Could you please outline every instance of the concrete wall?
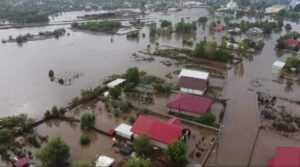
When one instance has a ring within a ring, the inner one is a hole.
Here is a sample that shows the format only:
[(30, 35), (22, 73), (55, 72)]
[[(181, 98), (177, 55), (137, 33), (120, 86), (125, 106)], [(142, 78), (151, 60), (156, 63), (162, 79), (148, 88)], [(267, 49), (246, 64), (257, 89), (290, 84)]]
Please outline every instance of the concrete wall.
[(198, 95), (202, 96), (205, 92), (205, 89), (204, 91), (200, 90), (190, 89), (181, 87), (180, 90), (182, 92), (192, 94)]

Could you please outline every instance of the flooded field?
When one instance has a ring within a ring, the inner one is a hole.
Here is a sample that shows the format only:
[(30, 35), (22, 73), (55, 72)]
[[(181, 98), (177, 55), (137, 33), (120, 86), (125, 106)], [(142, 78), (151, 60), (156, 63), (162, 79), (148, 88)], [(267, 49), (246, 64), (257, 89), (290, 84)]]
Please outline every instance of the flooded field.
[[(33, 118), (41, 118), (46, 110), (55, 105), (66, 106), (72, 98), (79, 95), (81, 89), (91, 88), (101, 84), (106, 77), (117, 73), (123, 73), (129, 67), (136, 66), (150, 74), (165, 77), (167, 73), (172, 73), (182, 67), (174, 65), (169, 67), (160, 62), (168, 59), (154, 57), (155, 61), (138, 61), (131, 56), (135, 52), (146, 49), (149, 43), (153, 49), (156, 44), (148, 38), (148, 27), (143, 28), (141, 32), (147, 36), (138, 40), (129, 40), (124, 36), (78, 32), (70, 30), (70, 26), (55, 26), (0, 30), (0, 39), (7, 39), (10, 35), (15, 36), (28, 33), (37, 34), (41, 31), (46, 31), (64, 27), (70, 35), (55, 39), (25, 43), (21, 46), (14, 43), (0, 44), (0, 68), (2, 72), (0, 76), (1, 81), (0, 86), (1, 93), (0, 98), (0, 117), (22, 113), (26, 113)], [(228, 101), (226, 112), (224, 119), (220, 142), (212, 154), (207, 165), (212, 166), (220, 165), (225, 166), (246, 166), (249, 162), (252, 149), (258, 129), (258, 116), (256, 96), (256, 91), (265, 92), (277, 96), (299, 101), (300, 83), (296, 81), (292, 86), (285, 81), (281, 84), (273, 81), (278, 78), (272, 71), (272, 65), (275, 60), (285, 61), (289, 54), (278, 55), (274, 48), (279, 34), (273, 34), (265, 39), (265, 46), (261, 53), (243, 61), (243, 63), (228, 70), (223, 93)], [(118, 160), (122, 158), (119, 154), (115, 154), (111, 148), (112, 142), (107, 136), (93, 133), (89, 134), (93, 139), (91, 146), (83, 149), (79, 144), (79, 137), (82, 133), (79, 124), (71, 125), (69, 123), (52, 121), (38, 127), (38, 132), (51, 138), (61, 136), (71, 148), (71, 160), (80, 159), (88, 159), (102, 153), (114, 157)], [(257, 165), (267, 165), (267, 161), (274, 153), (276, 146), (299, 146), (300, 143), (270, 132), (261, 131), (257, 141), (253, 156), (250, 164)], [(199, 27), (196, 33), (190, 36), (173, 34), (167, 37), (158, 37), (157, 42), (161, 45), (166, 45), (176, 47), (182, 47), (182, 38), (190, 38), (198, 41), (206, 37), (210, 40), (214, 39), (219, 42), (225, 33), (223, 32), (212, 35), (208, 32), (208, 27)], [(167, 19), (178, 22), (182, 17), (189, 17), (189, 21), (195, 21), (201, 16), (207, 15), (206, 9), (190, 9), (168, 15), (156, 13), (146, 16), (150, 18), (156, 17), (156, 22), (160, 19)], [(82, 74), (79, 78), (73, 81), (71, 85), (63, 86), (49, 80), (48, 75), (49, 70), (53, 70), (57, 75), (67, 75), (75, 73)], [(168, 102), (168, 98), (160, 98), (155, 106), (149, 106), (153, 110), (161, 111), (163, 106)], [(107, 129), (123, 121), (115, 120), (103, 128)], [(171, 82), (175, 83), (177, 79), (175, 74)], [(103, 126), (100, 119), (96, 126)], [(199, 129), (194, 129), (198, 136)], [(71, 14), (68, 18), (75, 17)], [(207, 132), (208, 137), (212, 132)], [(63, 17), (57, 20), (63, 21)], [(296, 27), (300, 24), (292, 24)]]

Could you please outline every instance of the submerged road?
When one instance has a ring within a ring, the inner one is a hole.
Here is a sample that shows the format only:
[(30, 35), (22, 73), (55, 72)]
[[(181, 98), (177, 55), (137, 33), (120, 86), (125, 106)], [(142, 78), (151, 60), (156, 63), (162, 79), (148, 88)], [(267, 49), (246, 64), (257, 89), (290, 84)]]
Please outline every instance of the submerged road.
[[(275, 149), (278, 146), (287, 145), (288, 142), (291, 147), (295, 142), (287, 141), (280, 136), (275, 134), (271, 136), (269, 132), (261, 131), (259, 134), (255, 148), (254, 146), (259, 125), (256, 96), (256, 91), (259, 91), (272, 94), (271, 95), (283, 97), (294, 100), (299, 100), (300, 87), (296, 84), (292, 87), (292, 91), (286, 91), (286, 84), (279, 84), (271, 80), (276, 79), (277, 75), (271, 73), (273, 61), (278, 60), (285, 61), (288, 55), (277, 55), (277, 54), (274, 48), (278, 35), (273, 35), (272, 37), (264, 39), (266, 44), (262, 52), (251, 59), (243, 61), (243, 64), (238, 65), (228, 71), (227, 82), (224, 92), (227, 98), (229, 99), (227, 108), (223, 123), (225, 124), (222, 130), (218, 147), (212, 152), (211, 156), (206, 165), (209, 166), (249, 166), (253, 165), (266, 166), (269, 159), (274, 155)], [(253, 156), (250, 162), (251, 156), (253, 150)], [(261, 143), (265, 143), (263, 147)]]

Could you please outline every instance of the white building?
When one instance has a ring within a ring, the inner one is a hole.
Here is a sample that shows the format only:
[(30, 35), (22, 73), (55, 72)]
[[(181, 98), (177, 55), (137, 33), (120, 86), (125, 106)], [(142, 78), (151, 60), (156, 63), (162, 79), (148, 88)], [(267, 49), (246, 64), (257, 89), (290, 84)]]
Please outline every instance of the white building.
[(113, 88), (120, 85), (126, 81), (127, 80), (119, 78), (107, 84), (106, 86), (110, 88)]
[(117, 127), (114, 129), (114, 132), (118, 135), (126, 139), (132, 140), (131, 139), (133, 135), (133, 133), (131, 131), (132, 126), (122, 123), (123, 124), (121, 124)]
[(272, 73), (279, 73), (283, 67), (284, 67), (286, 63), (281, 61), (275, 61), (272, 66)]
[(114, 159), (104, 155), (100, 155), (96, 161), (96, 163), (95, 161), (96, 167), (108, 167), (112, 166), (115, 161)]
[(270, 14), (274, 14), (278, 13), (282, 10), (285, 10), (286, 8), (286, 6), (284, 5), (275, 5), (271, 6), (265, 9), (265, 13)]
[(227, 2), (226, 8), (229, 9), (237, 9), (238, 8), (238, 4), (232, 0), (228, 3)]

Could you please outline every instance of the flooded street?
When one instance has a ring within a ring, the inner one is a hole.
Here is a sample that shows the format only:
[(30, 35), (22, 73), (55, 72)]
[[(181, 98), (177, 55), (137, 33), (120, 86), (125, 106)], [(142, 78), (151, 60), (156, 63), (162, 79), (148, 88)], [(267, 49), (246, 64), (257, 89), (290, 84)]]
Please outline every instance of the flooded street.
[[(284, 97), (293, 100), (299, 100), (300, 88), (296, 83), (293, 86), (291, 91), (286, 92), (286, 84), (279, 84), (273, 81), (277, 76), (271, 72), (273, 62), (279, 59), (280, 60), (285, 61), (288, 55), (284, 55), (278, 58), (274, 47), (277, 39), (277, 35), (273, 35), (270, 39), (266, 41), (266, 45), (261, 54), (254, 56), (253, 60), (249, 61), (244, 61), (242, 67), (237, 66), (236, 69), (232, 69), (228, 72), (227, 83), (225, 89), (225, 95), (229, 98), (227, 110), (224, 119), (224, 127), (222, 131), (219, 147), (213, 153), (207, 165), (216, 166), (214, 165), (237, 166), (246, 166), (249, 161), (251, 152), (259, 126), (257, 105), (256, 96), (256, 91), (266, 92), (275, 96)], [(289, 142), (290, 140), (281, 136), (262, 131), (259, 136), (253, 157), (250, 165), (267, 166), (267, 160), (273, 156), (276, 146), (284, 145), (295, 146), (299, 146), (300, 143), (295, 141)], [(254, 80), (258, 80), (261, 84), (258, 86), (252, 84)]]
[[(73, 97), (79, 96), (82, 89), (92, 88), (102, 83), (110, 75), (124, 73), (127, 68), (136, 66), (150, 74), (165, 77), (167, 73), (172, 73), (182, 67), (174, 65), (168, 67), (160, 62), (167, 59), (155, 57), (155, 61), (136, 61), (131, 55), (137, 51), (146, 49), (149, 43), (153, 49), (156, 44), (151, 42), (148, 36), (148, 27), (144, 27), (140, 32), (146, 34), (145, 38), (141, 37), (137, 40), (130, 40), (123, 36), (103, 34), (95, 34), (83, 32), (76, 32), (70, 29), (70, 25), (65, 26), (54, 26), (0, 30), (0, 40), (7, 39), (10, 35), (15, 36), (28, 33), (37, 34), (41, 31), (47, 31), (64, 27), (70, 35), (66, 35), (59, 38), (39, 41), (29, 41), (21, 46), (13, 43), (0, 44), (0, 69), (2, 73), (0, 77), (0, 104), (1, 108), (0, 117), (22, 113), (27, 113), (30, 117), (41, 118), (46, 110), (55, 105), (60, 106), (67, 106)], [(294, 100), (300, 100), (300, 82), (288, 87), (285, 80), (282, 84), (272, 81), (277, 79), (277, 75), (272, 73), (272, 63), (277, 60), (285, 61), (290, 54), (278, 55), (274, 48), (279, 34), (274, 34), (270, 37), (265, 39), (266, 44), (261, 53), (248, 60), (244, 59), (243, 63), (231, 68), (228, 72), (223, 93), (228, 102), (219, 145), (212, 153), (207, 163), (208, 166), (244, 166), (248, 164), (259, 125), (256, 96), (256, 91), (264, 92), (269, 94)], [(121, 159), (120, 154), (116, 155), (110, 147), (112, 143), (102, 139), (108, 137), (97, 134), (87, 134), (92, 136), (92, 146), (84, 149), (78, 144), (81, 132), (80, 125), (73, 125), (63, 122), (50, 122), (39, 127), (38, 132), (51, 138), (61, 135), (66, 142), (71, 148), (72, 155), (71, 160), (80, 159), (87, 159), (101, 153)], [(250, 164), (259, 166), (267, 164), (267, 160), (273, 156), (276, 146), (299, 146), (300, 143), (267, 131), (261, 131)], [(186, 36), (172, 34), (170, 37), (163, 36), (156, 39), (160, 46), (165, 45), (176, 47), (182, 47), (182, 38), (195, 38), (196, 42), (206, 37), (210, 40), (214, 39), (219, 42), (225, 33), (208, 34), (208, 23), (205, 29), (200, 26), (194, 35)], [(182, 17), (189, 17), (189, 21), (195, 21), (200, 17), (208, 14), (207, 9), (198, 8), (196, 9), (188, 9), (168, 15), (163, 15), (158, 13), (150, 14), (148, 18), (166, 19), (178, 22)], [(78, 78), (73, 80), (71, 85), (60, 85), (56, 82), (51, 82), (48, 76), (49, 70), (53, 70), (56, 76), (68, 77), (73, 74), (81, 74)], [(149, 107), (153, 110), (166, 109), (165, 105), (169, 98), (161, 98), (156, 101), (158, 105)], [(61, 16), (51, 21), (63, 21), (76, 18), (79, 14), (75, 12)], [(178, 82), (177, 77), (173, 77), (172, 82)], [(104, 126), (101, 122), (96, 126)], [(119, 120), (111, 123), (118, 124)], [(295, 28), (300, 26), (296, 23)], [(111, 127), (103, 127), (107, 129)]]

